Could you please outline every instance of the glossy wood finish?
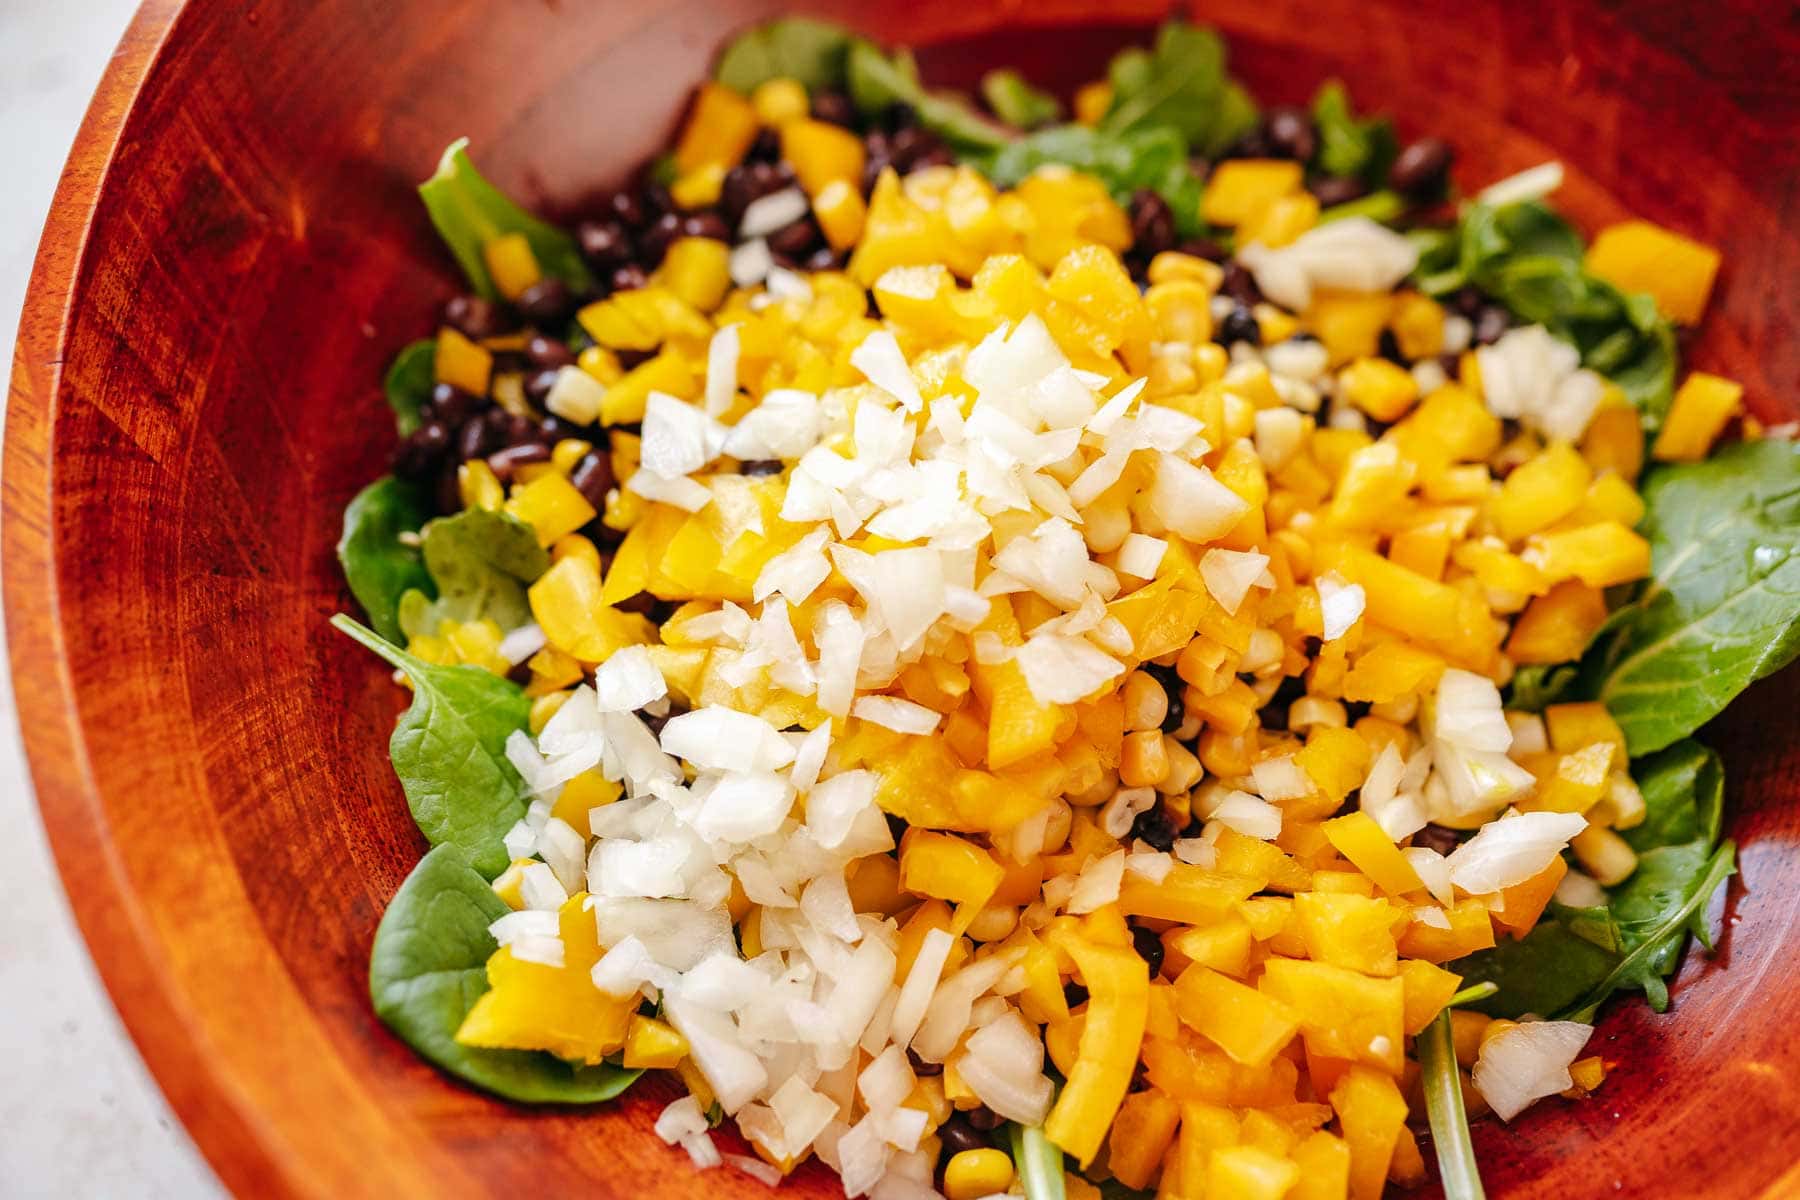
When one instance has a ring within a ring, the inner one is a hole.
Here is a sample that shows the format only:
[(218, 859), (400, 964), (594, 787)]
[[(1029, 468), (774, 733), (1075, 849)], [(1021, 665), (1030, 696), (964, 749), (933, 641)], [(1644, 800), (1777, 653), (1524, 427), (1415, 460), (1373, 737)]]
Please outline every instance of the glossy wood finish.
[[(531, 203), (566, 213), (661, 141), (715, 42), (730, 28), (782, 7), (772, 0), (540, 5), (488, 0), (369, 5), (348, 0), (269, 0), (256, 4), (151, 0), (128, 33), (74, 148), (38, 258), (15, 362), (5, 454), (5, 604), (21, 715), (41, 805), (83, 929), (126, 1021), (173, 1104), (228, 1184), (250, 1196), (749, 1195), (762, 1187), (727, 1172), (698, 1177), (648, 1130), (669, 1089), (652, 1084), (600, 1113), (522, 1111), (448, 1084), (378, 1026), (366, 1002), (365, 954), (381, 909), (421, 850), (382, 752), (399, 699), (383, 672), (324, 622), (349, 604), (331, 557), (342, 503), (380, 468), (391, 434), (376, 382), (391, 352), (426, 329), (456, 280), (410, 191), (448, 139), (466, 133), (496, 181)], [(1482, 4), (1426, 9), (1393, 0), (1248, 0), (1205, 7), (1232, 36), (1236, 67), (1268, 98), (1300, 100), (1329, 72), (1343, 75), (1360, 103), (1394, 108), (1406, 133), (1443, 132), (1464, 147), (1457, 174), (1470, 185), (1556, 155), (1574, 168), (1563, 200), (1587, 224), (1636, 211), (1723, 246), (1728, 266), (1693, 360), (1743, 379), (1762, 416), (1795, 416), (1800, 392), (1797, 30), (1762, 19), (1759, 5)], [(1607, 1018), (1597, 1043), (1619, 1064), (1597, 1099), (1548, 1106), (1478, 1137), (1493, 1196), (1790, 1194), (1798, 1186), (1800, 1029), (1799, 749), (1793, 672), (1757, 689), (1713, 735), (1726, 752), (1745, 875), (1730, 891), (1731, 928), (1718, 959), (1688, 963), (1670, 1017), (1623, 1004)], [(1065, 86), (1084, 77), (1160, 4), (924, 0), (867, 14), (870, 32), (927, 43), (974, 37), (924, 56), (940, 79), (964, 83), (993, 56), (1022, 62)], [(786, 1190), (824, 1197), (836, 1188), (814, 1167)]]

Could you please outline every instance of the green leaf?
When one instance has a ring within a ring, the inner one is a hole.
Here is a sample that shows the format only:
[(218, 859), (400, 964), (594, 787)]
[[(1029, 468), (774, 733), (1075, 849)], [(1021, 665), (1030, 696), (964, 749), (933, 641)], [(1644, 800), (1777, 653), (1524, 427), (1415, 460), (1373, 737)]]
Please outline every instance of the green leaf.
[(1318, 149), (1311, 164), (1316, 171), (1328, 176), (1361, 179), (1371, 187), (1381, 187), (1399, 150), (1390, 119), (1384, 116), (1359, 120), (1355, 115), (1343, 84), (1334, 78), (1321, 86), (1313, 101), (1312, 114), (1318, 137)]
[(746, 95), (768, 80), (786, 77), (799, 81), (811, 93), (844, 87), (846, 62), (853, 35), (842, 26), (809, 18), (795, 17), (774, 20), (752, 28), (735, 37), (720, 56), (715, 71), (715, 80)]
[(377, 1016), (422, 1057), (447, 1073), (506, 1099), (528, 1103), (586, 1104), (612, 1099), (627, 1089), (642, 1072), (607, 1065), (577, 1067), (542, 1052), (481, 1049), (459, 1045), (453, 1037), (477, 999), (489, 989), (485, 964), (498, 947), (487, 927), (511, 910), (453, 846), (438, 846), (424, 856), (392, 899), (377, 930), (370, 960), (370, 991)]
[(1129, 49), (1114, 57), (1108, 72), (1113, 91), (1112, 103), (1098, 126), (1100, 132), (1115, 135), (1142, 129), (1169, 127), (1197, 152), (1211, 157), (1223, 149), (1257, 122), (1257, 109), (1246, 91), (1227, 78), (1224, 42), (1215, 31), (1172, 19), (1160, 28), (1153, 50)]
[(1323, 209), (1318, 216), (1318, 224), (1325, 224), (1352, 217), (1363, 217), (1382, 223), (1394, 221), (1404, 213), (1406, 206), (1405, 201), (1395, 192), (1388, 190), (1379, 190), (1357, 199)]
[(424, 563), (436, 585), (438, 600), (415, 616), (403, 608), (403, 627), (410, 633), (435, 632), (441, 620), (467, 621), (490, 618), (508, 631), (532, 620), (525, 588), (547, 569), (550, 561), (531, 527), (508, 513), (472, 508), (427, 522), (421, 534)]
[(1440, 1013), (1416, 1040), (1428, 1116), (1445, 1200), (1485, 1200), (1462, 1098), (1461, 1083), (1457, 1066), (1448, 1008)]
[(578, 292), (590, 289), (594, 281), (573, 239), (564, 231), (527, 213), (492, 185), (476, 169), (467, 152), (467, 138), (461, 138), (446, 147), (435, 174), (419, 186), (419, 193), (435, 226), (477, 293), (491, 300), (501, 299), (487, 269), (482, 247), (502, 234), (524, 234), (543, 273), (563, 280)]
[(1543, 665), (1531, 665), (1518, 668), (1510, 682), (1506, 709), (1537, 713), (1552, 704), (1557, 703), (1570, 692), (1578, 677), (1578, 667), (1573, 662)]
[(339, 613), (331, 624), (405, 673), (412, 685), (413, 703), (399, 718), (389, 744), (391, 757), (417, 826), (432, 845), (451, 845), (484, 876), (492, 879), (509, 864), (502, 837), (525, 813), (527, 801), (523, 782), (504, 754), (509, 734), (526, 727), (530, 703), (519, 686), (476, 667), (430, 665), (385, 641), (350, 618)]
[(1013, 187), (1038, 168), (1050, 164), (1063, 164), (1092, 175), (1102, 181), (1116, 201), (1126, 206), (1139, 189), (1153, 190), (1169, 203), (1179, 232), (1186, 237), (1200, 232), (1199, 209), (1201, 186), (1189, 163), (1186, 143), (1173, 129), (1162, 127), (1108, 135), (1084, 126), (1071, 124), (1051, 127), (1014, 140), (992, 156), (974, 158), (973, 163), (1002, 187)]
[(1513, 1017), (1527, 1012), (1590, 1021), (1599, 1007), (1614, 991), (1641, 989), (1658, 1012), (1668, 1006), (1666, 979), (1678, 966), (1687, 934), (1692, 931), (1709, 950), (1713, 939), (1705, 920), (1707, 903), (1734, 869), (1733, 844), (1719, 842), (1724, 774), (1714, 753), (1689, 740), (1634, 764), (1633, 773), (1646, 802), (1645, 820), (1624, 835), (1640, 856), (1635, 872), (1610, 892), (1608, 906), (1577, 910), (1553, 904), (1550, 915), (1525, 937), (1459, 961), (1456, 968), (1468, 982), (1487, 980), (1498, 984), (1499, 993), (1475, 1006), (1494, 1015)]
[(991, 110), (1003, 121), (1022, 130), (1029, 130), (1053, 123), (1061, 117), (1062, 108), (1055, 96), (1031, 85), (1019, 71), (1009, 68), (988, 71), (981, 79), (980, 91)]
[(1041, 1127), (1009, 1124), (1010, 1145), (1015, 1166), (1026, 1200), (1065, 1200), (1064, 1155), (1062, 1150), (1049, 1140)]
[(1788, 664), (1800, 653), (1800, 443), (1772, 439), (1728, 446), (1700, 463), (1658, 465), (1647, 475), (1642, 490), (1647, 512), (1639, 527), (1651, 543), (1651, 578), (1612, 620), (1582, 662), (1584, 695), (1604, 702), (1624, 731), (1633, 756), (1660, 749), (1690, 734), (1725, 708), (1744, 688)]
[(418, 531), (431, 512), (423, 489), (386, 475), (362, 490), (346, 508), (337, 555), (349, 587), (377, 632), (391, 641), (401, 636), (398, 607), (402, 596), (411, 589), (430, 591), (432, 584), (419, 548), (402, 543), (399, 535)]
[(422, 422), (421, 409), (430, 399), (435, 381), (435, 339), (420, 339), (409, 344), (397, 354), (384, 378), (384, 392), (388, 403), (394, 414), (398, 433), (403, 438), (416, 431)]
[(852, 42), (847, 59), (847, 86), (853, 102), (863, 114), (877, 115), (896, 102), (913, 108), (921, 125), (945, 140), (959, 155), (996, 151), (1008, 141), (1008, 132), (980, 115), (958, 97), (929, 93), (922, 85), (910, 53), (902, 48), (889, 56), (873, 44), (859, 39)]

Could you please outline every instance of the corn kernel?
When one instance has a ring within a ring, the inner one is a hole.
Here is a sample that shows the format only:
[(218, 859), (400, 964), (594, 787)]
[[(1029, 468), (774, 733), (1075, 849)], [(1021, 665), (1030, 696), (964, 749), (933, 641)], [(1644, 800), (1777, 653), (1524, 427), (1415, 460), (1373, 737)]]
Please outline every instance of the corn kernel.
[(1421, 293), (1406, 291), (1397, 296), (1390, 323), (1402, 357), (1415, 361), (1435, 357), (1443, 352), (1445, 312), (1439, 304)]
[(823, 233), (833, 249), (842, 252), (854, 246), (862, 236), (868, 214), (867, 207), (856, 185), (847, 180), (837, 179), (826, 184), (813, 199), (813, 211)]
[(803, 83), (791, 77), (781, 76), (766, 80), (753, 90), (750, 97), (750, 103), (759, 120), (766, 126), (779, 127), (789, 121), (806, 117), (809, 112), (809, 96)]
[(1395, 422), (1409, 410), (1418, 398), (1417, 386), (1411, 374), (1403, 368), (1387, 359), (1370, 357), (1359, 359), (1343, 369), (1338, 378), (1344, 399), (1377, 420), (1387, 423)]
[(1571, 839), (1570, 848), (1589, 875), (1604, 887), (1610, 887), (1622, 882), (1636, 870), (1638, 856), (1626, 841), (1610, 829), (1591, 825)]
[(1109, 81), (1099, 80), (1081, 86), (1074, 95), (1072, 107), (1077, 123), (1090, 127), (1098, 125), (1112, 105), (1114, 91)]
[(1181, 280), (1193, 281), (1202, 285), (1209, 294), (1216, 293), (1223, 280), (1223, 269), (1217, 264), (1200, 257), (1176, 251), (1163, 251), (1154, 256), (1148, 267), (1147, 278), (1152, 285)]
[(485, 461), (474, 459), (460, 465), (458, 469), (458, 484), (460, 497), (465, 508), (495, 511), (501, 508), (504, 501), (504, 490), (497, 477)]
[(483, 258), (496, 289), (509, 300), (515, 299), (542, 278), (541, 270), (527, 238), (521, 233), (508, 233), (486, 241), (482, 247)]
[(1162, 684), (1146, 672), (1138, 671), (1128, 676), (1122, 690), (1125, 711), (1126, 729), (1136, 731), (1159, 729), (1168, 713), (1168, 695)]
[(625, 372), (616, 354), (607, 348), (594, 344), (582, 350), (577, 359), (577, 366), (601, 383), (610, 386), (624, 377)]
[(948, 1200), (976, 1200), (980, 1197), (1004, 1193), (1011, 1185), (1013, 1178), (1013, 1165), (1009, 1156), (1001, 1150), (990, 1148), (963, 1150), (954, 1155), (944, 1167), (944, 1186)]
[(1162, 782), (1154, 785), (1165, 796), (1178, 797), (1185, 802), (1187, 792), (1199, 782), (1203, 773), (1203, 769), (1197, 756), (1173, 736), (1166, 734), (1163, 738), (1164, 753), (1169, 765)]
[(1301, 696), (1290, 705), (1288, 723), (1289, 730), (1295, 733), (1304, 733), (1316, 726), (1338, 728), (1348, 727), (1348, 714), (1344, 704), (1337, 700), (1311, 696)]
[(1164, 745), (1163, 736), (1159, 730), (1152, 729), (1130, 733), (1124, 739), (1120, 768), (1120, 780), (1126, 787), (1141, 787), (1154, 786), (1162, 781), (1168, 772), (1169, 764)]

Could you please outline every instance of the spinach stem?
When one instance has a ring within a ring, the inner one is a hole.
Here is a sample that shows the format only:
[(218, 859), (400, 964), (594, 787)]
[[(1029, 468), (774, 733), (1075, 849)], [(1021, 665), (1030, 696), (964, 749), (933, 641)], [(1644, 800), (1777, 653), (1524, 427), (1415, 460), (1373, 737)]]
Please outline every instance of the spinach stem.
[(1446, 1007), (1418, 1037), (1417, 1047), (1423, 1075), (1427, 1109), (1445, 1200), (1486, 1200), (1473, 1150), (1458, 1077), (1449, 1012)]

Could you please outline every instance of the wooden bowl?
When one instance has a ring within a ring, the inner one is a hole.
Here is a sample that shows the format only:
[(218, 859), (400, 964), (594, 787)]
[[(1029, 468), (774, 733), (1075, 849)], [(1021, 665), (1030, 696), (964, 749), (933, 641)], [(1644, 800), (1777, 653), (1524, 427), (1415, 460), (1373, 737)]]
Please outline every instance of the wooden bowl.
[[(344, 501), (382, 468), (393, 434), (376, 385), (393, 350), (426, 331), (458, 281), (411, 191), (450, 138), (470, 134), (483, 168), (527, 203), (566, 213), (660, 144), (715, 45), (732, 28), (782, 8), (773, 0), (545, 5), (473, 0), (371, 5), (351, 0), (150, 0), (125, 37), (70, 156), (36, 265), (16, 357), (5, 449), (5, 588), (18, 705), (42, 808), (77, 914), (115, 1001), (170, 1100), (226, 1183), (247, 1196), (577, 1195), (644, 1198), (750, 1194), (762, 1186), (727, 1171), (700, 1176), (649, 1131), (670, 1087), (648, 1081), (617, 1106), (584, 1112), (523, 1110), (447, 1082), (376, 1023), (366, 995), (366, 954), (381, 908), (422, 851), (382, 749), (400, 699), (384, 673), (325, 621), (350, 605), (331, 553)], [(1207, 6), (1231, 38), (1235, 67), (1269, 100), (1302, 101), (1328, 73), (1344, 76), (1360, 105), (1391, 107), (1407, 135), (1440, 131), (1460, 144), (1459, 176), (1475, 184), (1554, 156), (1572, 167), (1562, 201), (1584, 225), (1641, 213), (1722, 247), (1728, 264), (1691, 361), (1741, 379), (1761, 417), (1800, 415), (1797, 28), (1752, 4), (1464, 4), (1438, 11), (1399, 0), (1248, 0)], [(1612, 1009), (1595, 1043), (1618, 1065), (1596, 1099), (1543, 1105), (1509, 1129), (1485, 1124), (1477, 1140), (1494, 1196), (1793, 1194), (1800, 1143), (1800, 1002), (1795, 673), (1757, 688), (1710, 737), (1725, 751), (1744, 870), (1729, 895), (1730, 930), (1717, 958), (1689, 960), (1668, 1017), (1628, 1002)], [(1014, 60), (1065, 88), (1096, 71), (1107, 53), (1163, 14), (1156, 0), (917, 0), (905, 6), (809, 4), (861, 20), (872, 35), (942, 45), (924, 61), (941, 80), (969, 83), (984, 62)], [(790, 1194), (841, 1195), (816, 1165), (786, 1186)]]

